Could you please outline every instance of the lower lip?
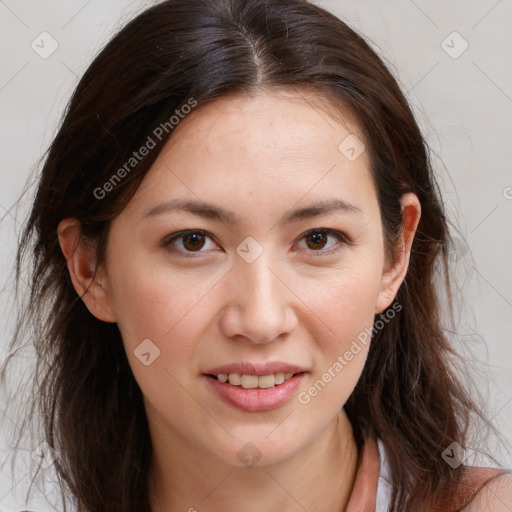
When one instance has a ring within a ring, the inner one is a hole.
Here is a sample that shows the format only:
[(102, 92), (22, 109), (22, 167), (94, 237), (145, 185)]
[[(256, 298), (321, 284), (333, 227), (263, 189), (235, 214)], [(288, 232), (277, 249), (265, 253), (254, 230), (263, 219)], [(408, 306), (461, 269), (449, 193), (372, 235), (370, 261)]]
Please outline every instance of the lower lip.
[(206, 380), (208, 381), (216, 394), (228, 404), (244, 411), (255, 412), (271, 410), (281, 406), (294, 394), (305, 375), (305, 372), (297, 374), (282, 384), (268, 389), (258, 388), (246, 389), (240, 386), (234, 386), (228, 383), (222, 383), (216, 378), (205, 375)]

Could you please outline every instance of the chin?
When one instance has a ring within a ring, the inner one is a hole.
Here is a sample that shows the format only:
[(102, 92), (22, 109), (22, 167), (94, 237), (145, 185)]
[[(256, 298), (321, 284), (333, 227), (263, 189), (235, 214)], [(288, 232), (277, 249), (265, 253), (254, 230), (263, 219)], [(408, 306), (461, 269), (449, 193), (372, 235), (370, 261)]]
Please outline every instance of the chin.
[(255, 467), (270, 466), (287, 460), (300, 451), (303, 446), (307, 444), (307, 440), (299, 444), (300, 439), (298, 435), (293, 435), (288, 432), (284, 435), (277, 433), (279, 427), (275, 425), (271, 428), (260, 429), (256, 435), (253, 427), (246, 435), (238, 435), (232, 439), (222, 452), (218, 454), (225, 464), (237, 467)]

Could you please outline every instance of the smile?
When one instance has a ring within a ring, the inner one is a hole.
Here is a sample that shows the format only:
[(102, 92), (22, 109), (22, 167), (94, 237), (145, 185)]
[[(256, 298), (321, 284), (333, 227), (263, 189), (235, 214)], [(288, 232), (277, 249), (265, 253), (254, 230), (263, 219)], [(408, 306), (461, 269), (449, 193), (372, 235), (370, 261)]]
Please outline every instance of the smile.
[(299, 386), (306, 374), (305, 372), (295, 373), (279, 373), (263, 375), (252, 375), (231, 373), (227, 374), (209, 374), (203, 375), (207, 385), (214, 395), (226, 404), (237, 409), (248, 412), (262, 412), (278, 408), (285, 404), (297, 391)]
[(227, 374), (223, 373), (213, 376), (223, 383), (229, 382), (230, 385), (236, 386), (240, 386), (245, 389), (252, 389), (257, 388), (268, 389), (282, 384), (286, 381), (292, 378), (294, 374), (290, 372), (287, 373), (279, 372), (274, 374), (262, 375), (253, 375), (233, 373)]

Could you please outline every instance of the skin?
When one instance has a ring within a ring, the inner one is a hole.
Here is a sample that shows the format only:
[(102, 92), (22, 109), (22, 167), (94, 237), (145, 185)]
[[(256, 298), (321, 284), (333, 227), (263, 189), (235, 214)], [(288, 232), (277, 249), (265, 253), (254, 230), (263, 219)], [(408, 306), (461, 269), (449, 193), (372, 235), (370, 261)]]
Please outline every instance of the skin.
[[(291, 91), (261, 91), (252, 96), (229, 96), (192, 111), (177, 128), (124, 211), (112, 221), (105, 262), (92, 274), (96, 263), (94, 249), (80, 241), (79, 222), (65, 218), (59, 225), (59, 238), (75, 288), (93, 315), (106, 322), (117, 322), (135, 378), (143, 392), (154, 452), (150, 478), (150, 493), (153, 511), (292, 511), (314, 510), (320, 512), (344, 511), (354, 483), (358, 455), (352, 429), (343, 408), (364, 368), (368, 347), (362, 344), (359, 353), (305, 406), (296, 397), (323, 376), (365, 328), (372, 328), (374, 317), (392, 303), (407, 271), (411, 245), (422, 210), (415, 194), (403, 195), (403, 235), (398, 242), (393, 265), (386, 255), (377, 196), (370, 172), (367, 151), (351, 162), (337, 147), (351, 133), (365, 140), (344, 109), (338, 123), (313, 104), (318, 98)], [(210, 390), (202, 373), (217, 365), (238, 361), (284, 361), (300, 365), (308, 372), (295, 395), (280, 408), (264, 412), (244, 412), (223, 402)], [(161, 203), (180, 197), (212, 203), (234, 212), (237, 220), (233, 225), (177, 211), (145, 217), (145, 213)], [(342, 199), (360, 208), (360, 212), (339, 211), (290, 223), (280, 222), (289, 211), (331, 198)], [(188, 229), (206, 230), (208, 237), (187, 245), (183, 238), (164, 248), (161, 243), (171, 234)], [(248, 264), (235, 250), (250, 235), (264, 250), (254, 262)], [(133, 353), (144, 339), (151, 339), (161, 354), (147, 367)], [(255, 467), (246, 467), (236, 454), (250, 441), (262, 456)], [(315, 243), (308, 231), (327, 227), (345, 234), (351, 243), (344, 243), (334, 235)]]
[(472, 501), (465, 507), (460, 512), (479, 512), (489, 510), (496, 512), (510, 512), (512, 509), (512, 474), (504, 474), (493, 479), (488, 483), (484, 487)]

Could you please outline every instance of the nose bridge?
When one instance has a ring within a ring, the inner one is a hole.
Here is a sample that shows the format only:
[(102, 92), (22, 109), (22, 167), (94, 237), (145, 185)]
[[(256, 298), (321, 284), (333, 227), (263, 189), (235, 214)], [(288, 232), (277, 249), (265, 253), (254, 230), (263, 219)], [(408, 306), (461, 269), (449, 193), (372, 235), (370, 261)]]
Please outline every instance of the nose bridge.
[(286, 287), (279, 275), (279, 267), (271, 256), (270, 251), (264, 251), (253, 261), (249, 262), (242, 257), (236, 259), (228, 289), (227, 307), (223, 319), (223, 326), (226, 334), (230, 336), (243, 336), (259, 343), (269, 342), (292, 329), (294, 325), (294, 316), (290, 306), (291, 292)]
[(261, 255), (259, 259), (250, 264), (244, 263), (240, 263), (242, 279), (246, 282), (246, 290), (247, 302), (243, 306), (249, 311), (254, 310), (255, 313), (259, 313), (270, 316), (272, 313), (276, 314), (282, 305), (282, 284), (272, 269), (269, 261)]

